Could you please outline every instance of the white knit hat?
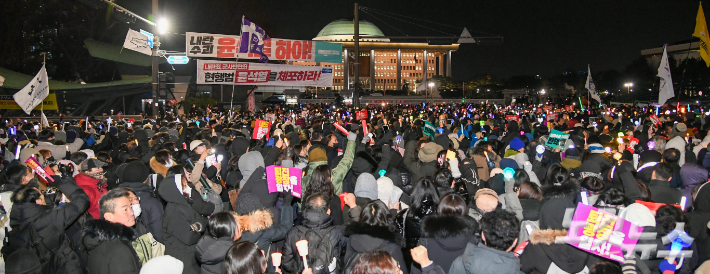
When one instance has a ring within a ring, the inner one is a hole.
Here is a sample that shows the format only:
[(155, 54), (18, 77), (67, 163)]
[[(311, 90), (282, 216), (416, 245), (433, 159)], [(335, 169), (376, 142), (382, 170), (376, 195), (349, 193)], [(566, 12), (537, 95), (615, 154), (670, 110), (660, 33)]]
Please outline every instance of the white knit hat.
[(140, 271), (140, 274), (182, 274), (184, 266), (183, 262), (169, 255), (165, 255), (152, 258), (143, 265)]

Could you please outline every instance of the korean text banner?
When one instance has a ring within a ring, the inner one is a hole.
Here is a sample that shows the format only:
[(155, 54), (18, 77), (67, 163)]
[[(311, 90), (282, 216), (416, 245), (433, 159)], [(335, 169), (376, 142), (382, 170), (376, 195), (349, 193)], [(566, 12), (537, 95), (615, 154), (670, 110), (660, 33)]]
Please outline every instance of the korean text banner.
[(554, 149), (559, 147), (561, 151), (563, 151), (567, 148), (563, 148), (564, 145), (567, 139), (569, 139), (570, 135), (557, 130), (552, 130), (547, 140), (546, 145)]
[(256, 119), (255, 122), (253, 134), (252, 139), (259, 140), (260, 140), (265, 136), (268, 140), (269, 136), (270, 122), (264, 120)]
[(319, 66), (302, 66), (256, 63), (241, 63), (223, 61), (205, 60), (198, 60), (197, 65), (197, 84), (219, 84), (252, 85), (287, 86), (301, 86), (332, 87), (333, 75), (333, 69)]
[[(264, 40), (264, 47), (263, 51), (269, 60), (292, 61), (303, 61), (336, 63), (342, 63), (342, 44), (301, 40), (294, 40), (275, 38)], [(186, 32), (186, 49), (188, 57), (194, 57), (258, 59), (261, 57), (259, 53), (239, 53), (240, 41), (239, 35), (227, 35)]]
[[(32, 110), (39, 110), (42, 108), (45, 110), (58, 110), (56, 95), (55, 93), (50, 93), (47, 97), (42, 100), (42, 104), (37, 106)], [(15, 101), (12, 95), (4, 95), (0, 97), (0, 109), (10, 109), (17, 110), (22, 109)]]
[(298, 168), (284, 167), (273, 165), (266, 167), (266, 174), (269, 193), (278, 192), (290, 192), (295, 198), (301, 198), (302, 194), (302, 188), (301, 184), (302, 170)]
[(584, 251), (602, 257), (624, 263), (624, 250), (633, 250), (636, 245), (643, 228), (635, 225), (610, 213), (597, 209), (597, 208), (579, 203), (575, 211), (572, 223), (565, 240), (566, 243)]

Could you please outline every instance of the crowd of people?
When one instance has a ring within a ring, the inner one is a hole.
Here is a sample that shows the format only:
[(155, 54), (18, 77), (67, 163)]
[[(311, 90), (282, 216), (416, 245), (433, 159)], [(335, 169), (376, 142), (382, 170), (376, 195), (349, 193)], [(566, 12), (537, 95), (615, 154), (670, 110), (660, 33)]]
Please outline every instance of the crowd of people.
[[(706, 188), (710, 166), (710, 115), (703, 110), (623, 106), (573, 110), (560, 105), (503, 106), (492, 104), (416, 105), (371, 105), (361, 108), (315, 105), (266, 109), (257, 113), (207, 112), (194, 116), (166, 116), (141, 119), (99, 116), (86, 120), (62, 120), (46, 124), (9, 118), (0, 122), (0, 221), (3, 226), (2, 256), (4, 273), (314, 273), (451, 274), (468, 273), (710, 273), (710, 188)], [(644, 250), (625, 250), (623, 263), (587, 252), (566, 243), (571, 215), (583, 203), (636, 225), (653, 236), (637, 240)], [(266, 167), (274, 165), (301, 169), (301, 191), (270, 192)], [(269, 121), (267, 130), (262, 131), (258, 120)]]

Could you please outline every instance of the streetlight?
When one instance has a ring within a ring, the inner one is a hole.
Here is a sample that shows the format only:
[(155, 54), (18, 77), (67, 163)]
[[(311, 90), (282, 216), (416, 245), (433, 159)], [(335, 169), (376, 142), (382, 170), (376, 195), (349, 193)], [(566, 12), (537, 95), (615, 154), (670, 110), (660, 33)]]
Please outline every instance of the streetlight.
[(624, 86), (627, 87), (627, 93), (630, 93), (630, 87), (633, 87), (633, 83), (629, 82), (630, 83), (625, 83)]
[[(433, 88), (435, 84), (433, 83), (435, 82), (429, 82), (428, 85), (430, 89), (434, 89)], [(428, 98), (428, 93), (427, 96), (424, 98)], [(432, 92), (431, 90), (429, 91)]]

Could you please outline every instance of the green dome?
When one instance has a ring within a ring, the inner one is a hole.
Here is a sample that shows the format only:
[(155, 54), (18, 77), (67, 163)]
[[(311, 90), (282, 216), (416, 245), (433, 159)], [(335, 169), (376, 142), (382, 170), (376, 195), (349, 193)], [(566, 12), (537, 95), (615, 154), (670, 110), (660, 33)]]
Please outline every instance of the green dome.
[[(343, 19), (341, 20), (337, 20), (332, 22), (327, 25), (320, 31), (316, 37), (321, 37), (337, 35), (354, 35), (354, 20), (349, 20)], [(360, 20), (359, 26), (360, 36), (381, 36), (379, 37), (385, 36), (381, 30), (376, 26), (370, 22), (362, 20)]]

